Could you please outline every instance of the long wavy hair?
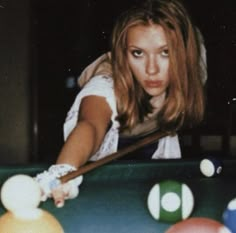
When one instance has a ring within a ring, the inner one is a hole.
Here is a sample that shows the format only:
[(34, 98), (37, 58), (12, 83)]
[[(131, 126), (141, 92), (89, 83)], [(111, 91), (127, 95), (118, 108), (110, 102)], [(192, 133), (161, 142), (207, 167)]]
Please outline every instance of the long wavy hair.
[(143, 121), (145, 116), (152, 111), (152, 107), (150, 103), (150, 97), (138, 83), (132, 73), (127, 61), (127, 34), (130, 28), (139, 25), (149, 26), (155, 24), (162, 26), (165, 32), (167, 39), (169, 54), (169, 72), (170, 83), (166, 91), (166, 98), (162, 107), (157, 116), (157, 121), (161, 129), (171, 131), (176, 131), (185, 125), (192, 126), (202, 120), (204, 113), (204, 95), (202, 79), (203, 71), (201, 66), (200, 45), (199, 37), (196, 28), (192, 23), (189, 15), (182, 3), (176, 0), (147, 0), (140, 5), (136, 6), (125, 12), (118, 19), (113, 29), (111, 50), (113, 75), (118, 109), (118, 119), (121, 125), (121, 129), (128, 129)]

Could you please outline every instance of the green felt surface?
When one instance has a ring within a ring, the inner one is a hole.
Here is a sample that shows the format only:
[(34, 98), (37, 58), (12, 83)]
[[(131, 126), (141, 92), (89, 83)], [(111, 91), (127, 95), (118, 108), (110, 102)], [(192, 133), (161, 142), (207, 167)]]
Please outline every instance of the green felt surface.
[[(195, 204), (193, 212), (191, 216), (208, 217), (222, 222), (222, 215), (229, 201), (236, 197), (236, 187), (235, 182), (236, 174), (235, 169), (236, 165), (236, 161), (232, 160), (225, 160), (222, 175), (212, 178), (206, 178), (200, 173), (199, 166), (200, 160), (169, 160), (167, 161), (145, 162), (136, 162), (132, 161), (120, 162), (115, 162), (96, 169), (84, 175), (84, 181), (80, 188), (80, 193), (78, 198), (68, 201), (64, 207), (60, 209), (55, 208), (52, 199), (40, 204), (40, 208), (48, 211), (54, 215), (61, 223), (66, 233), (128, 233), (162, 233), (170, 227), (171, 223), (158, 222), (152, 218), (147, 209), (147, 195), (152, 186), (156, 183), (166, 179), (174, 179), (186, 183), (193, 192), (195, 200)], [(0, 182), (3, 183), (6, 178), (15, 174), (28, 174), (32, 176), (48, 167), (44, 165), (33, 165), (26, 167), (11, 166), (7, 167), (0, 167)], [(2, 215), (5, 211), (1, 205), (0, 212)]]

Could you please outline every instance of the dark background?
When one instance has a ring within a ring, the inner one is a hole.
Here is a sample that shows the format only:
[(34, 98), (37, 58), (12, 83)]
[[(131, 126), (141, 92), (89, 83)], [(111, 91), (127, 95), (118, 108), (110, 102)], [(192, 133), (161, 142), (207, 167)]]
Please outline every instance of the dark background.
[[(122, 1), (100, 0), (24, 0), (20, 3), (14, 0), (0, 2), (0, 20), (0, 26), (4, 25), (4, 30), (0, 28), (1, 38), (4, 33), (12, 30), (9, 21), (4, 21), (5, 17), (21, 27), (13, 35), (18, 38), (25, 32), (24, 45), (18, 44), (19, 48), (25, 48), (27, 56), (18, 58), (17, 62), (27, 61), (23, 64), (27, 70), (26, 74), (21, 74), (27, 79), (23, 79), (27, 94), (24, 100), (27, 104), (25, 120), (27, 129), (22, 138), (29, 137), (24, 145), (28, 148), (22, 151), (27, 154), (22, 162), (43, 162), (54, 161), (58, 154), (63, 143), (62, 129), (64, 120), (78, 90), (76, 80), (82, 70), (99, 55), (109, 49), (109, 41), (111, 29), (118, 14), (130, 4), (131, 0)], [(222, 137), (220, 148), (213, 149), (226, 156), (232, 154), (232, 144), (230, 135), (235, 135), (236, 127), (233, 123), (234, 109), (236, 94), (235, 82), (236, 41), (236, 9), (234, 1), (186, 0), (186, 4), (195, 23), (203, 34), (207, 51), (208, 79), (206, 87), (207, 99), (207, 110), (205, 119), (202, 125), (190, 131), (181, 132), (183, 145), (187, 153), (193, 155), (205, 149), (200, 147), (203, 135), (210, 135)], [(12, 138), (7, 150), (1, 149), (1, 153), (16, 154), (17, 149), (13, 152), (9, 148), (14, 143)], [(0, 61), (6, 63), (13, 71), (16, 63), (9, 61)], [(12, 78), (6, 79), (5, 86), (15, 78), (20, 78), (13, 72)], [(9, 32), (2, 45), (9, 44), (9, 38), (13, 38)], [(1, 148), (5, 148), (9, 140), (1, 141)], [(1, 95), (1, 104), (5, 104), (6, 98)], [(6, 49), (5, 54), (11, 58), (16, 56), (9, 54)], [(14, 49), (10, 53), (18, 53)], [(4, 59), (1, 53), (0, 58)], [(6, 158), (4, 161), (9, 162)]]

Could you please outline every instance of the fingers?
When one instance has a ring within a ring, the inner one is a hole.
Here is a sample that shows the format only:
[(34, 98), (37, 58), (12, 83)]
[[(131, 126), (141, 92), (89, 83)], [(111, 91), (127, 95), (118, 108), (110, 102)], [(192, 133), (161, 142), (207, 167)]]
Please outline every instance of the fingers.
[(62, 186), (57, 187), (56, 189), (52, 190), (52, 196), (54, 200), (55, 206), (59, 208), (63, 207), (64, 206), (66, 194), (65, 194)]
[(76, 182), (71, 181), (65, 184), (61, 185), (60, 185), (56, 188), (52, 190), (52, 196), (54, 200), (55, 205), (59, 208), (63, 207), (65, 202), (65, 200), (70, 199), (76, 198), (77, 197), (79, 193), (79, 189)]
[(76, 186), (79, 186), (83, 181), (83, 176), (81, 175), (79, 176), (74, 179), (70, 181), (69, 182), (73, 181)]

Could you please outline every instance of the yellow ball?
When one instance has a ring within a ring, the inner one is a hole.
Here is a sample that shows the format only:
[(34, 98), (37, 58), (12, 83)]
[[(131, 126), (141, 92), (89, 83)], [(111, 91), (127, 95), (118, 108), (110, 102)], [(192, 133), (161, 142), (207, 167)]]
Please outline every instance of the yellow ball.
[(42, 210), (39, 209), (40, 213), (37, 217), (33, 218), (19, 217), (10, 212), (5, 213), (4, 215), (0, 217), (0, 232), (3, 233), (64, 233), (64, 231), (60, 224), (51, 214), (46, 211)]

